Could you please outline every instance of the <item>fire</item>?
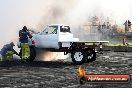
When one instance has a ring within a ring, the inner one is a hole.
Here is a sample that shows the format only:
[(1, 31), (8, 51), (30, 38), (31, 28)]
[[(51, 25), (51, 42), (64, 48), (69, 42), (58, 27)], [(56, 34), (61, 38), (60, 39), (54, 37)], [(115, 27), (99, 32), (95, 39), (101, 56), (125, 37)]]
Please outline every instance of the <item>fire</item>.
[(52, 52), (40, 50), (39, 52), (38, 50), (38, 53), (36, 57), (36, 60), (39, 61), (56, 61), (62, 59), (60, 60), (64, 59), (69, 58), (69, 55), (64, 55), (64, 53), (56, 52)]
[(56, 54), (52, 52), (39, 51), (36, 58), (38, 58), (35, 60), (40, 61), (54, 61), (56, 58), (57, 54)]
[(57, 55), (58, 54), (56, 54), (52, 52), (45, 52), (45, 54), (43, 54), (44, 61), (51, 61), (55, 60), (55, 59)]
[(80, 65), (78, 69), (79, 75), (80, 76), (85, 76), (86, 74), (86, 73), (85, 69), (81, 66)]

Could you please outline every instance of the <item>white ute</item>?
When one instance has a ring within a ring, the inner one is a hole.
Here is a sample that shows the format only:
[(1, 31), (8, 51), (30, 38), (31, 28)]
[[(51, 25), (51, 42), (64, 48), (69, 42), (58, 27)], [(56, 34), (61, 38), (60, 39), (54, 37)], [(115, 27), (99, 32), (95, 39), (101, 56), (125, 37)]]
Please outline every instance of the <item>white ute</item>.
[[(74, 38), (73, 35), (70, 30), (70, 27), (66, 25), (57, 24), (54, 24), (50, 25), (45, 28), (44, 29), (41, 33), (35, 34), (34, 33), (33, 37), (35, 41), (35, 46), (38, 48), (50, 48), (59, 49), (63, 47), (63, 48), (65, 47), (69, 48), (71, 46), (71, 42), (78, 42), (79, 40), (78, 38)], [(60, 43), (62, 44), (60, 47)]]
[[(96, 52), (95, 47), (98, 47), (94, 44), (97, 43), (106, 43), (109, 41), (98, 41), (94, 42), (86, 41), (83, 42), (79, 41), (79, 38), (74, 38), (72, 32), (71, 34), (70, 27), (68, 25), (58, 24), (54, 24), (50, 25), (47, 25), (49, 26), (45, 27), (43, 31), (38, 33), (33, 34), (33, 38), (32, 38), (35, 42), (34, 47), (32, 44), (31, 46), (31, 41), (29, 41), (31, 51), (29, 60), (32, 61), (35, 59), (36, 55), (36, 48), (38, 48), (51, 51), (56, 52), (64, 52), (65, 55), (69, 53), (71, 53), (71, 57), (73, 62), (78, 65), (78, 64), (82, 64), (86, 62), (93, 61), (97, 60), (96, 59)], [(94, 45), (89, 45), (87, 44), (91, 43)]]

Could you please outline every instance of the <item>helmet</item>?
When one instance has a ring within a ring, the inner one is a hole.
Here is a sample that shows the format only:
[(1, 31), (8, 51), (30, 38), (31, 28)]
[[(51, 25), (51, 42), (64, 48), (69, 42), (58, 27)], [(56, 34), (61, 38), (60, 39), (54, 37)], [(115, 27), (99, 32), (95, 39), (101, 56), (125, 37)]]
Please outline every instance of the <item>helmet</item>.
[(23, 29), (27, 29), (26, 25), (25, 27), (24, 25)]
[(27, 31), (27, 27), (25, 25), (22, 30), (25, 31)]
[(11, 46), (15, 46), (15, 45), (12, 41), (10, 44)]

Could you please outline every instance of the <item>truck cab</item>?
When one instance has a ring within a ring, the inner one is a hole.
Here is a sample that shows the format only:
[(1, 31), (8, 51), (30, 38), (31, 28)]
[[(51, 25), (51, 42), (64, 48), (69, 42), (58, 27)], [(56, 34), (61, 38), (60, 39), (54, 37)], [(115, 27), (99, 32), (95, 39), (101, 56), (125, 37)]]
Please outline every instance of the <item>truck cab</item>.
[(74, 38), (72, 33), (71, 32), (70, 27), (68, 25), (58, 24), (51, 24), (53, 25), (49, 25), (44, 28), (42, 32), (38, 33), (33, 35), (35, 42), (35, 47), (40, 48), (51, 48), (58, 49), (62, 47), (68, 47), (72, 46), (69, 44), (72, 42), (76, 42), (80, 40), (78, 38)]

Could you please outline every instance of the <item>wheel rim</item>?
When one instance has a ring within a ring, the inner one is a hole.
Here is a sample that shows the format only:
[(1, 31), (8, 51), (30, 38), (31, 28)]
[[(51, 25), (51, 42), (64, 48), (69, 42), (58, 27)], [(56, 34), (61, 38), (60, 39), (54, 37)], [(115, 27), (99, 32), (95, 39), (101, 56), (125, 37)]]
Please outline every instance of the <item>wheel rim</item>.
[(82, 61), (83, 57), (84, 57), (82, 53), (83, 52), (76, 52), (74, 55), (74, 59), (77, 61)]
[(89, 60), (92, 59), (93, 55), (94, 54), (90, 54), (89, 56), (88, 54), (88, 58)]

